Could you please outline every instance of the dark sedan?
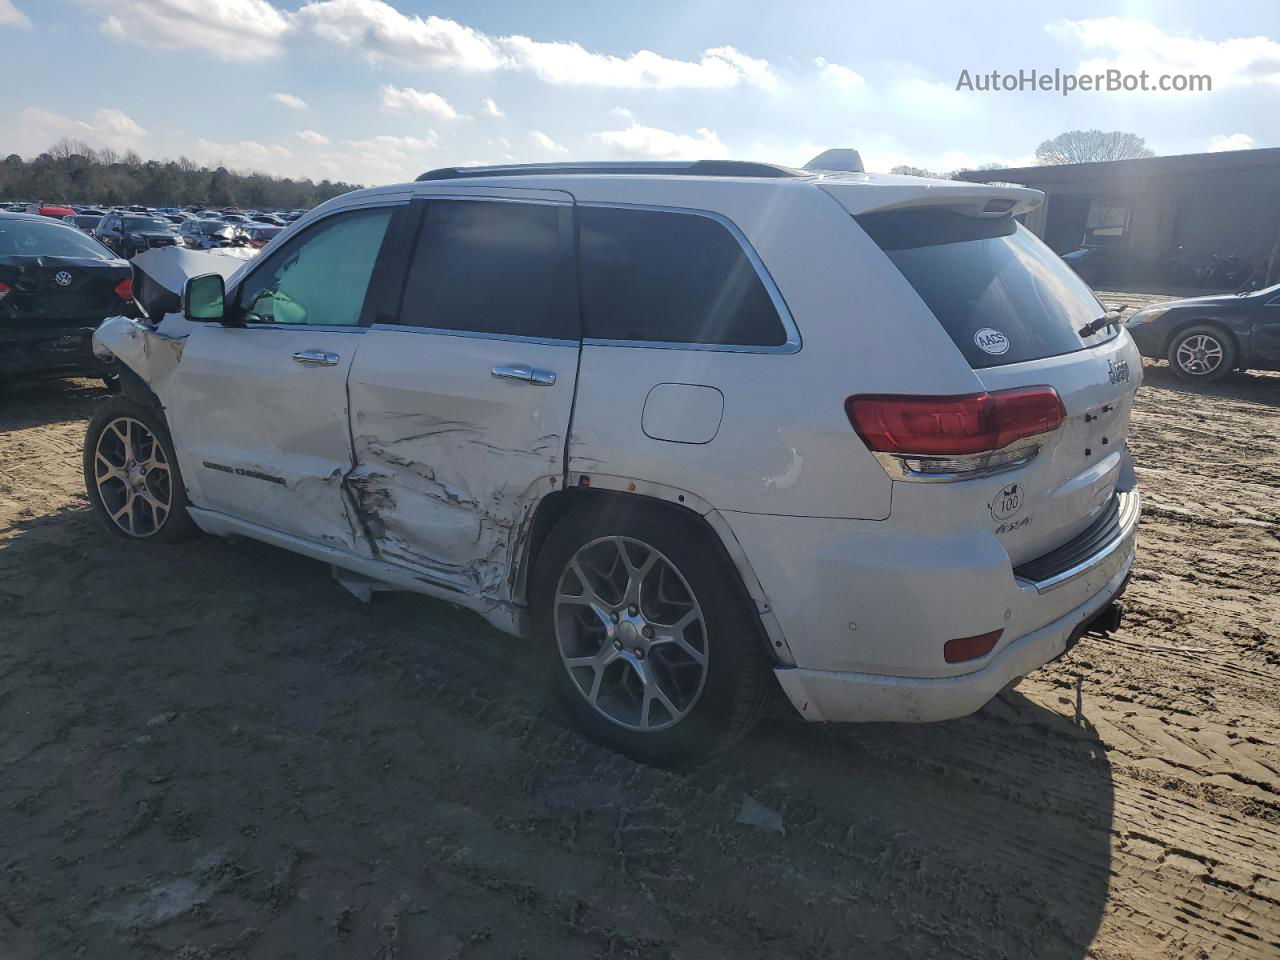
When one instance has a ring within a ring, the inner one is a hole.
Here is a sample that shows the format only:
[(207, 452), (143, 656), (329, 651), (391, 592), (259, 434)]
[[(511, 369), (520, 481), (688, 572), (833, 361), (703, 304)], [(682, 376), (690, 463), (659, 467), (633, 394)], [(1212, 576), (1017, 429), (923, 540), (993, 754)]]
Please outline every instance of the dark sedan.
[(126, 259), (148, 249), (160, 246), (181, 245), (175, 225), (159, 217), (150, 215), (137, 215), (127, 212), (106, 214), (95, 229), (94, 237)]
[(1211, 381), (1219, 379), (1233, 370), (1280, 370), (1280, 284), (1248, 294), (1209, 296), (1151, 304), (1129, 316), (1124, 322), (1143, 356), (1167, 360), (1176, 374), (1188, 380)]
[(32, 375), (101, 376), (110, 382), (111, 370), (91, 353), (91, 334), (107, 316), (136, 314), (132, 291), (132, 268), (110, 250), (72, 226), (35, 215), (0, 213), (0, 379)]

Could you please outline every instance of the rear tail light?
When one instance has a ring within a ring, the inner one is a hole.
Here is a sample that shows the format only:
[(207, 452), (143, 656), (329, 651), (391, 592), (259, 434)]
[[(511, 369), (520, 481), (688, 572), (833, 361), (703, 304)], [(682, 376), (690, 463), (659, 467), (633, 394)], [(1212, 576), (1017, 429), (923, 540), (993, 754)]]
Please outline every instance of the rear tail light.
[(114, 289), (118, 297), (124, 301), (129, 301), (133, 299), (132, 278), (126, 278), (116, 285)]
[(1059, 395), (1048, 385), (956, 396), (863, 395), (848, 397), (844, 407), (852, 427), (891, 474), (900, 479), (965, 479), (1019, 466), (1033, 458), (1040, 451), (1037, 439), (1059, 428), (1066, 415)]
[(977, 659), (986, 655), (994, 648), (1002, 634), (1002, 628), (991, 632), (975, 636), (954, 639), (947, 641), (944, 645), (944, 658), (947, 663), (957, 663)]
[(0, 300), (2, 300), (7, 296), (11, 289), (7, 284), (0, 282)]

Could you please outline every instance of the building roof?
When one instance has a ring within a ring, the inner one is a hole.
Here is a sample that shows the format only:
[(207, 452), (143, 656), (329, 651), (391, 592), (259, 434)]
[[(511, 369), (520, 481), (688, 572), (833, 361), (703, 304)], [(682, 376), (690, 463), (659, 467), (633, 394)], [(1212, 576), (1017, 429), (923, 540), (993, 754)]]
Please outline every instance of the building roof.
[(1042, 188), (1048, 186), (1067, 186), (1073, 183), (1101, 179), (1139, 179), (1153, 176), (1177, 174), (1213, 174), (1235, 172), (1246, 168), (1267, 167), (1280, 171), (1280, 147), (1248, 150), (1162, 156), (1147, 158), (1074, 164), (1048, 165), (977, 171), (965, 171), (956, 175), (958, 179), (979, 183), (1002, 182), (1023, 184)]

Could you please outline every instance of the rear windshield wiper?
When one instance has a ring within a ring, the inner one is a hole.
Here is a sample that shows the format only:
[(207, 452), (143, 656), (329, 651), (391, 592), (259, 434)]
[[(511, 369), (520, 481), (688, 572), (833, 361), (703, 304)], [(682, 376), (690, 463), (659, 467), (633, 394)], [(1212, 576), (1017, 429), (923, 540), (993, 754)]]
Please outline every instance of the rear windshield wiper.
[(1087, 323), (1078, 329), (1078, 335), (1084, 339), (1095, 334), (1104, 328), (1119, 324), (1121, 316), (1120, 311), (1109, 311), (1098, 318)]

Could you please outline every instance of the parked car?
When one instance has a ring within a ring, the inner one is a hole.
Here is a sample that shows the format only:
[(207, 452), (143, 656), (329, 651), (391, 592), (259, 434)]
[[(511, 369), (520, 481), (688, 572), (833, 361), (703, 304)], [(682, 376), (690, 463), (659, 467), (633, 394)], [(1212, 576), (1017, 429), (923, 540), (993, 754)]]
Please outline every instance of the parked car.
[(274, 225), (255, 223), (244, 228), (244, 233), (248, 240), (248, 245), (259, 249), (263, 247), (283, 231), (284, 227), (280, 225)]
[(111, 319), (98, 330), (97, 348), (126, 366), (125, 396), (100, 408), (86, 435), (85, 474), (90, 501), (110, 531), (133, 540), (172, 542), (197, 531), (258, 539), (325, 561), (358, 596), (388, 586), (440, 596), (532, 641), (571, 716), (592, 736), (649, 763), (678, 763), (727, 743), (752, 725), (776, 686), (809, 721), (930, 721), (970, 714), (1019, 677), (1059, 656), (1088, 629), (1112, 630), (1133, 560), (1139, 501), (1125, 436), (1141, 368), (1136, 348), (1075, 273), (1016, 220), (1043, 196), (1023, 188), (864, 175), (806, 173), (759, 163), (718, 162), (438, 170), (411, 184), (351, 192), (308, 213), (271, 251), (232, 274), (188, 278), (180, 314), (153, 325)]
[(77, 214), (68, 216), (62, 218), (64, 222), (76, 227), (88, 235), (93, 236), (96, 228), (102, 217), (98, 215)]
[(39, 215), (0, 213), (0, 379), (40, 375), (115, 377), (111, 367), (93, 354), (90, 340), (94, 329), (105, 317), (132, 312), (131, 267), (105, 247), (72, 226)]
[(94, 237), (126, 259), (144, 250), (178, 244), (182, 242), (173, 224), (159, 217), (125, 213), (112, 212), (103, 217), (95, 229)]
[(286, 222), (276, 215), (259, 213), (251, 215), (249, 219), (255, 223), (278, 226), (284, 226)]
[(67, 216), (75, 215), (75, 210), (70, 207), (59, 204), (40, 203), (28, 205), (26, 212), (42, 216), (53, 219), (61, 219)]
[(190, 220), (179, 227), (179, 233), (187, 247), (204, 250), (220, 247), (246, 245), (249, 241), (244, 232), (236, 226), (219, 220)]
[(1125, 325), (1143, 356), (1167, 360), (1175, 374), (1187, 380), (1214, 381), (1237, 369), (1280, 370), (1280, 284), (1249, 293), (1199, 297), (1155, 303), (1136, 311), (1125, 320)]

